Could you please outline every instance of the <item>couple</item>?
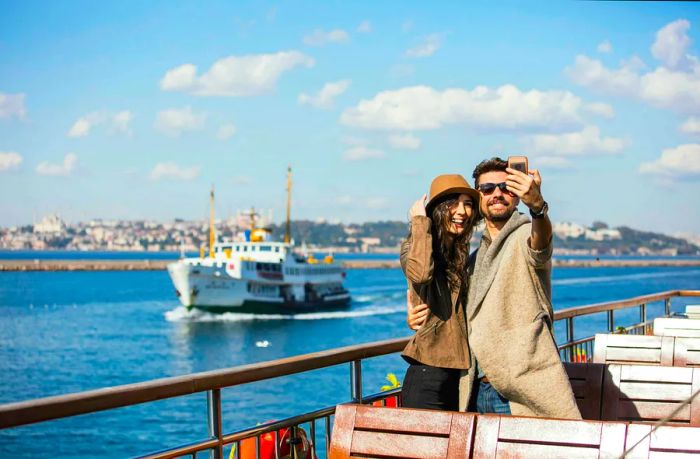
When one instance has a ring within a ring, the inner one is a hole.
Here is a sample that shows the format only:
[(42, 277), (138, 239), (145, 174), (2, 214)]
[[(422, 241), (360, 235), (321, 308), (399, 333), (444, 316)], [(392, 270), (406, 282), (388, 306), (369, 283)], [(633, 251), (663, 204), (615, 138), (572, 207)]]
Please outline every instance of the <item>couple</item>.
[[(581, 419), (569, 381), (560, 359), (552, 333), (551, 279), (552, 229), (547, 213), (548, 207), (540, 192), (541, 176), (537, 170), (530, 170), (528, 174), (509, 168), (507, 162), (498, 157), (481, 162), (473, 171), (476, 190), (460, 175), (440, 175), (433, 180), (427, 202), (424, 195), (409, 209), (410, 233), (401, 250), (401, 266), (409, 282), (408, 324), (416, 332), (402, 354), (409, 364), (402, 391), (403, 403), (406, 407), (561, 418)], [(485, 219), (485, 230), (478, 250), (469, 256), (469, 243), (476, 221)], [(515, 210), (521, 200), (530, 210), (532, 221)]]

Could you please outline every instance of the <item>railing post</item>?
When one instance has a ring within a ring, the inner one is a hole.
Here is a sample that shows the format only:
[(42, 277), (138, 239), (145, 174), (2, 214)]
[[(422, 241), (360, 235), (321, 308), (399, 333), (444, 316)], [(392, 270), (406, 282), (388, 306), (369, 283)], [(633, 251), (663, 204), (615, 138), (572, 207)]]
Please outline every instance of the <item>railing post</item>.
[[(646, 324), (646, 307), (646, 303), (642, 303), (640, 306), (640, 321), (641, 323)], [(645, 324), (645, 328), (646, 328), (646, 326)]]
[(214, 389), (207, 391), (208, 425), (208, 431), (210, 436), (219, 440), (219, 444), (215, 448), (210, 451), (210, 459), (223, 459), (222, 430), (222, 421), (221, 398), (221, 393), (220, 389)]
[[(571, 343), (574, 339), (574, 330), (573, 317), (569, 317), (566, 321), (567, 328), (566, 329), (567, 339), (567, 343)], [(574, 350), (572, 346), (568, 346), (568, 352), (569, 356), (568, 361), (570, 362), (574, 361)]]
[(665, 299), (665, 314), (666, 316), (670, 316), (671, 312), (671, 299), (670, 297)]
[(362, 364), (361, 360), (355, 360), (350, 363), (350, 378), (351, 394), (351, 398), (354, 403), (362, 403)]
[(614, 326), (614, 310), (608, 310), (607, 313), (608, 329), (611, 333), (615, 331)]

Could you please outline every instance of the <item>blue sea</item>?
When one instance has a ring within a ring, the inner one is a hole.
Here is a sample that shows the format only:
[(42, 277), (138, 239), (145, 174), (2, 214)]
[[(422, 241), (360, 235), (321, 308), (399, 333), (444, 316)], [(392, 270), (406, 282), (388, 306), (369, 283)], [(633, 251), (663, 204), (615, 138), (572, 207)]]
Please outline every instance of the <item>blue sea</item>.
[[(405, 281), (399, 269), (349, 270), (346, 284), (354, 298), (349, 310), (271, 317), (251, 315), (188, 313), (178, 303), (166, 271), (142, 272), (0, 272), (0, 404), (247, 364), (355, 344), (406, 336), (405, 313)], [(0, 457), (90, 457), (113, 458), (128, 457), (206, 438), (206, 396), (196, 395), (0, 431)], [(323, 370), (223, 390), (223, 427), (228, 432), (336, 404), (351, 397), (347, 364)], [(621, 299), (668, 290), (700, 288), (700, 267), (672, 268), (558, 268), (553, 272), (553, 293), (555, 309)], [(377, 393), (391, 371), (402, 379), (406, 366), (399, 356), (388, 356), (364, 362), (363, 393)], [(605, 329), (605, 313), (575, 324), (577, 338)], [(620, 325), (632, 324), (639, 318), (636, 308), (615, 316)], [(678, 298), (672, 301), (673, 310), (681, 311), (686, 303), (700, 303), (700, 299)], [(662, 303), (649, 305), (649, 315), (662, 313)], [(117, 254), (117, 258), (144, 258), (142, 254)], [(556, 325), (557, 338), (563, 342), (563, 326)], [(317, 443), (323, 448), (322, 429), (319, 424)], [(70, 258), (87, 258), (93, 255), (73, 253)], [(42, 254), (26, 253), (26, 258), (39, 258)], [(21, 258), (4, 252), (0, 258)], [(55, 258), (69, 258), (65, 252)]]

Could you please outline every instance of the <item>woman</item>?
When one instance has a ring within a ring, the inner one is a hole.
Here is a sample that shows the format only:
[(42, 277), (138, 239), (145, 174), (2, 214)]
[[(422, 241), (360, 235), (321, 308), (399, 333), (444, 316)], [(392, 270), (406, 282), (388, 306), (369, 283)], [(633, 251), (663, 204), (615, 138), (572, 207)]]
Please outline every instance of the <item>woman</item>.
[(479, 194), (461, 175), (452, 174), (437, 176), (431, 183), (429, 199), (425, 202), (425, 195), (413, 204), (409, 211), (410, 233), (401, 250), (401, 264), (409, 285), (409, 292), (413, 305), (428, 304), (427, 316), (423, 325), (408, 343), (402, 354), (409, 364), (402, 391), (403, 407), (457, 411), (458, 407), (459, 380), (460, 372), (469, 368), (470, 363), (465, 316), (465, 308), (467, 293), (467, 266), (469, 254), (469, 243), (478, 212)]

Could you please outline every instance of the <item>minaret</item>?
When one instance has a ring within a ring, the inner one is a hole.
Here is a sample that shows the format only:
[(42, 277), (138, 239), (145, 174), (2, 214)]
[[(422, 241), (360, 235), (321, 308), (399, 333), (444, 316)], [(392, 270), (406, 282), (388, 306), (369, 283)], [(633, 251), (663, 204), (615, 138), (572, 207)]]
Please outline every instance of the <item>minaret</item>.
[(287, 177), (287, 196), (286, 219), (286, 224), (284, 242), (289, 244), (291, 240), (291, 213), (291, 190), (292, 186), (291, 177), (291, 166), (288, 166)]
[(215, 201), (214, 186), (212, 185), (210, 196), (210, 211), (209, 234), (209, 257), (214, 259), (214, 246), (216, 237), (215, 232)]

